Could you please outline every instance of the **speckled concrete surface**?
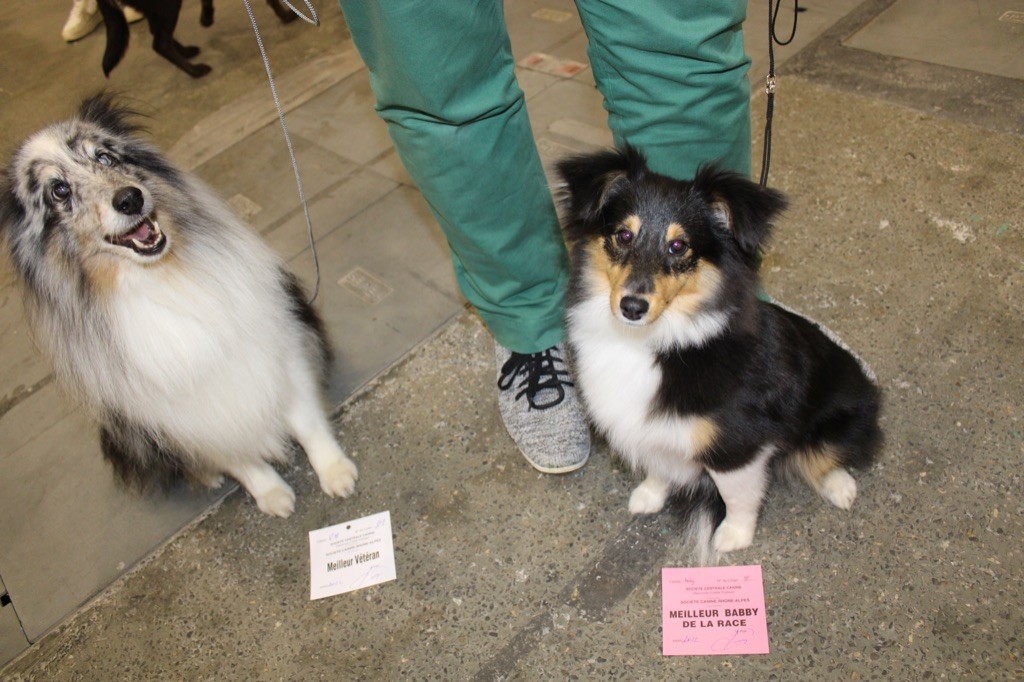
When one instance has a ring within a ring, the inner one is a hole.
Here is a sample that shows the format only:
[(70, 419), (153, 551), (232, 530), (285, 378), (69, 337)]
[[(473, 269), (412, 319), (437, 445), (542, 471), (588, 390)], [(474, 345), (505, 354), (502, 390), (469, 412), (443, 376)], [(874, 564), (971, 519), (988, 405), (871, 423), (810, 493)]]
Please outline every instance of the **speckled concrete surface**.
[[(827, 506), (802, 487), (777, 485), (768, 499), (754, 546), (728, 560), (763, 565), (772, 654), (746, 657), (666, 658), (661, 656), (660, 568), (686, 562), (676, 513), (633, 519), (625, 509), (632, 478), (600, 443), (587, 467), (571, 476), (547, 477), (533, 473), (504, 433), (495, 410), (491, 340), (472, 314), (464, 314), (344, 408), (338, 426), (362, 473), (356, 496), (342, 503), (323, 498), (304, 463), (286, 472), (299, 493), (297, 513), (287, 521), (265, 517), (240, 492), (5, 671), (4, 679), (250, 679), (254, 680), (339, 679), (1019, 679), (1023, 676), (1024, 570), (1020, 463), (1023, 453), (1021, 345), (1024, 329), (1024, 224), (1020, 217), (1019, 169), (1024, 162), (1021, 139), (801, 81), (790, 81), (778, 114), (772, 182), (793, 199), (764, 267), (769, 292), (832, 327), (873, 366), (885, 391), (886, 446), (876, 467), (859, 477), (861, 495), (849, 514)], [(310, 602), (307, 531), (384, 510), (391, 510), (399, 579), (356, 593)]]

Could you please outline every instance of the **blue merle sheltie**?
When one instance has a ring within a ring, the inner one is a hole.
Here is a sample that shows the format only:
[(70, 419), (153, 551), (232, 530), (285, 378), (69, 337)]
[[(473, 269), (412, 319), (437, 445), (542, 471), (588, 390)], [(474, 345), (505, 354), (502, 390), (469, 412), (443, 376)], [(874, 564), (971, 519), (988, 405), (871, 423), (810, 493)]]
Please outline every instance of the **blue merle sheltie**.
[(321, 320), (305, 299), (299, 283), (268, 246), (198, 179), (178, 169), (140, 136), (129, 112), (104, 95), (85, 100), (75, 118), (43, 129), (20, 145), (0, 182), (0, 239), (23, 286), (26, 312), (36, 343), (53, 364), (57, 378), (98, 420), (102, 451), (124, 483), (145, 490), (181, 477), (218, 486), (224, 473), (240, 481), (264, 512), (286, 517), (294, 511), (295, 495), (271, 464), (288, 456), (292, 437), (304, 449), (326, 494), (345, 497), (353, 491), (358, 471), (335, 439), (321, 398), (331, 355)]
[(557, 167), (566, 184), (563, 199), (567, 238), (572, 247), (572, 269), (567, 306), (568, 335), (575, 358), (576, 378), (593, 423), (626, 462), (647, 477), (630, 495), (629, 511), (642, 515), (660, 511), (670, 495), (683, 489), (719, 508), (710, 551), (726, 552), (750, 546), (774, 462), (796, 472), (833, 505), (849, 510), (858, 490), (847, 468), (864, 468), (872, 462), (882, 438), (879, 427), (880, 394), (870, 370), (829, 331), (778, 304), (759, 299), (758, 262), (776, 216), (787, 204), (782, 194), (712, 165), (701, 168), (692, 181), (676, 180), (651, 171), (641, 153), (628, 147), (563, 160)]

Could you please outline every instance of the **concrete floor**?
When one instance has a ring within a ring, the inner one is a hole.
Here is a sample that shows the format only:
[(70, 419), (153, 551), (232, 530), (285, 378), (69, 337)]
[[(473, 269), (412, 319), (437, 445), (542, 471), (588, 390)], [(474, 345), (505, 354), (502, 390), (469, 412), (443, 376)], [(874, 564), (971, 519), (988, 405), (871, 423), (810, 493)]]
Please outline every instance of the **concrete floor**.
[[(776, 485), (766, 503), (754, 546), (727, 558), (764, 568), (771, 654), (745, 657), (667, 658), (661, 656), (660, 568), (686, 562), (677, 513), (632, 518), (625, 508), (633, 478), (600, 441), (587, 467), (566, 477), (538, 476), (517, 452), (496, 415), (491, 337), (433, 272), (438, 307), (407, 327), (398, 309), (377, 311), (411, 347), (365, 386), (341, 362), (332, 395), (341, 403), (337, 426), (362, 475), (356, 494), (344, 503), (325, 498), (301, 459), (284, 473), (299, 493), (296, 514), (287, 520), (265, 518), (244, 494), (235, 492), (165, 544), (0, 671), (2, 679), (739, 679), (1019, 679), (1023, 677), (1024, 571), (1021, 489), (1024, 305), (1024, 226), (1020, 214), (1024, 88), (1020, 80), (848, 47), (884, 23), (893, 0), (807, 4), (798, 45), (782, 50), (771, 181), (792, 199), (763, 268), (768, 292), (833, 328), (872, 365), (885, 392), (886, 445), (877, 465), (859, 477), (860, 496), (849, 514), (826, 506), (804, 488)], [(344, 24), (332, 3), (323, 3), (320, 30), (277, 26), (265, 7), (257, 6), (274, 60), (313, 158), (303, 169), (322, 216), (343, 213), (324, 229), (322, 261), (342, 260), (375, 225), (400, 221), (430, 244), (432, 228), (372, 113), (363, 70), (351, 62)], [(217, 25), (207, 34), (183, 18), (185, 41), (203, 44), (215, 72), (194, 83), (136, 44), (110, 82), (151, 112), (153, 138), (229, 196), (264, 197), (282, 187), (288, 172), (272, 154), (272, 110), (255, 98), (265, 83), (240, 9), (221, 2)], [(4, 64), (20, 59), (25, 68), (0, 71), (3, 150), (99, 86), (97, 37), (68, 47), (57, 36), (66, 3), (54, 3), (16, 32), (12, 7), (0, 9)], [(391, 511), (398, 580), (318, 602), (309, 600), (308, 531), (386, 510)], [(600, 102), (586, 71), (569, 80), (523, 70), (535, 132), (545, 158), (606, 141)], [(583, 38), (568, 2), (514, 2), (507, 9), (518, 58), (537, 51), (583, 62)], [(307, 279), (295, 211), (268, 199), (269, 213), (252, 221)], [(323, 310), (340, 334), (348, 315), (337, 281), (346, 268), (331, 264)], [(19, 428), (13, 408), (0, 415), (0, 440)], [(95, 438), (86, 423), (62, 432), (68, 442)], [(531, 16), (542, 7), (571, 13), (562, 23)], [(14, 520), (6, 507), (0, 526), (30, 526), (31, 518)], [(755, 132), (760, 126), (763, 97), (754, 95)], [(39, 473), (17, 487), (44, 486), (48, 480)], [(748, 41), (762, 32), (753, 8)], [(763, 47), (751, 44), (756, 64), (764, 63)], [(1007, 1), (993, 21), (1021, 4)], [(251, 158), (231, 146), (245, 140)], [(1024, 60), (1020, 49), (1001, 58)]]

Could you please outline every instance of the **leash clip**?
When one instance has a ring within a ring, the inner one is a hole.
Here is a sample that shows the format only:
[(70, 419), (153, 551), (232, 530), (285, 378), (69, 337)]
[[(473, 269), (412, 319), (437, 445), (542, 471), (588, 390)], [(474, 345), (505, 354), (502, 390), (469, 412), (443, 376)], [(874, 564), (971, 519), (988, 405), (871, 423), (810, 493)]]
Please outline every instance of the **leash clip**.
[(773, 95), (775, 91), (776, 87), (777, 81), (775, 76), (770, 75), (766, 77), (766, 83), (765, 92), (769, 95)]

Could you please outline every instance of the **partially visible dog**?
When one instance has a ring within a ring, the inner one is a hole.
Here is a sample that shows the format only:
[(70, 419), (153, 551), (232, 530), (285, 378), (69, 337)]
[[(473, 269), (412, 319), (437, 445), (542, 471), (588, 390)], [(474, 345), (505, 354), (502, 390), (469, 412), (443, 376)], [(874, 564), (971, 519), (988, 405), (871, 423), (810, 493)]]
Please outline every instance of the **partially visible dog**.
[[(174, 34), (181, 8), (182, 0), (127, 0), (123, 3), (137, 10), (147, 19), (153, 39), (152, 46), (154, 51), (194, 78), (203, 77), (212, 70), (207, 64), (194, 64), (190, 61), (200, 53), (199, 46), (185, 46), (174, 39)], [(127, 22), (117, 0), (98, 0), (98, 7), (103, 17), (106, 31), (106, 46), (102, 61), (103, 73), (108, 76), (122, 59), (128, 48), (130, 33)]]
[(652, 173), (641, 153), (629, 147), (563, 161), (558, 168), (566, 183), (567, 238), (573, 243), (572, 270), (567, 308), (569, 340), (575, 355), (575, 377), (594, 423), (624, 460), (647, 477), (630, 495), (629, 508), (632, 513), (658, 513), (672, 492), (688, 488), (715, 524), (714, 507), (724, 501), (725, 516), (711, 538), (711, 551), (727, 552), (750, 546), (774, 461), (796, 471), (831, 504), (849, 510), (858, 487), (846, 467), (863, 468), (872, 462), (882, 437), (878, 424), (880, 396), (869, 370), (831, 334), (809, 320), (777, 304), (758, 300), (758, 252), (770, 235), (772, 218), (786, 206), (784, 197), (737, 174), (710, 167), (702, 168), (691, 183)]
[(271, 464), (287, 459), (292, 437), (303, 447), (325, 494), (344, 497), (353, 491), (358, 471), (334, 438), (321, 398), (331, 353), (321, 320), (304, 298), (300, 285), (270, 248), (199, 180), (173, 167), (160, 152), (139, 138), (128, 112), (103, 95), (84, 101), (77, 116), (36, 133), (18, 148), (0, 186), (0, 238), (24, 286), (27, 315), (37, 343), (52, 362), (57, 376), (99, 421), (102, 451), (124, 483), (139, 490), (161, 485), (183, 476), (216, 487), (225, 473), (241, 482), (265, 513), (286, 517), (294, 511), (295, 495)]
[[(103, 73), (108, 76), (123, 58), (128, 48), (130, 31), (120, 5), (127, 5), (137, 10), (147, 19), (153, 38), (152, 46), (154, 51), (194, 78), (203, 77), (211, 71), (211, 67), (203, 63), (195, 64), (190, 61), (200, 53), (199, 46), (185, 46), (176, 41), (173, 36), (181, 10), (182, 0), (98, 0), (98, 7), (103, 17), (106, 30), (106, 47), (102, 61)], [(283, 24), (295, 19), (296, 15), (278, 0), (266, 0)], [(212, 26), (214, 14), (213, 0), (202, 0), (200, 23), (204, 26)]]

